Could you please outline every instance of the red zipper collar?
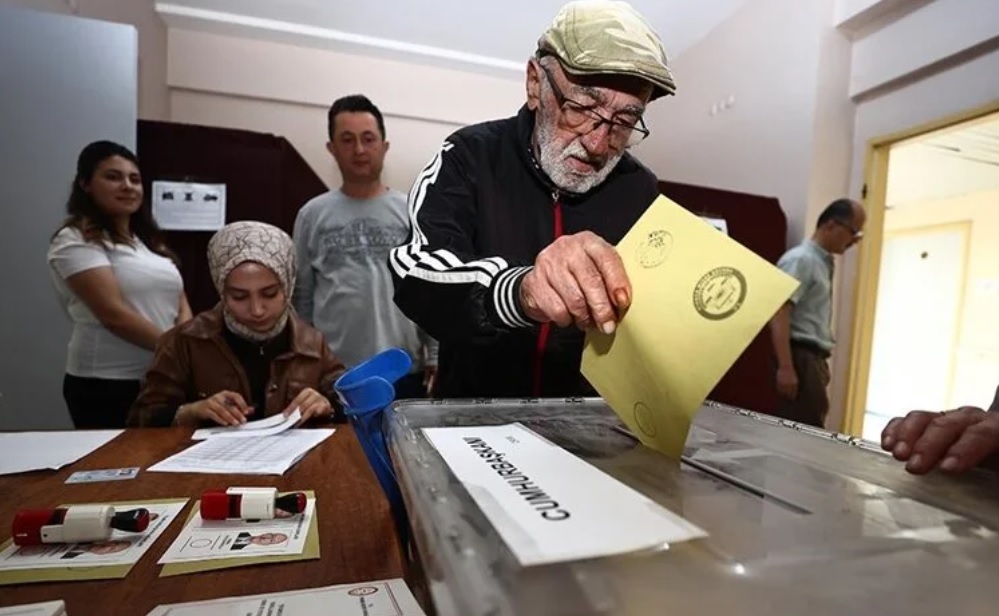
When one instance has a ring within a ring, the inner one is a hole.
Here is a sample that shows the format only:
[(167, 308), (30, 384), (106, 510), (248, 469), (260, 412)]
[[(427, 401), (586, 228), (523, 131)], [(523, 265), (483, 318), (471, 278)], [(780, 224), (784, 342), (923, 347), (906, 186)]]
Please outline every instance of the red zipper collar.
[[(537, 398), (542, 397), (543, 370), (544, 358), (552, 323), (546, 322), (541, 325), (538, 335), (533, 362), (532, 395)], [(552, 193), (553, 203), (554, 238), (557, 239), (563, 235), (563, 229), (562, 208), (559, 193), (556, 191)]]

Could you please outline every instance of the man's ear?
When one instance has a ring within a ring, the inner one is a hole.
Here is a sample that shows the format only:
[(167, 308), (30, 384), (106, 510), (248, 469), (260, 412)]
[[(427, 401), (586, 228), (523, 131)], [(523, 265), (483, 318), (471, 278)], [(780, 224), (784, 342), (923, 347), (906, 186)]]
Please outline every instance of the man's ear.
[(383, 153), (387, 153), (390, 147), (390, 142), (386, 140), (384, 142), (384, 148)]
[(539, 107), (540, 102), (541, 90), (540, 76), (541, 71), (538, 59), (532, 58), (528, 60), (526, 72), (526, 84), (525, 82), (528, 109), (535, 110)]
[(332, 141), (332, 140), (326, 142), (326, 149), (331, 155), (335, 155), (334, 150), (334, 145)]

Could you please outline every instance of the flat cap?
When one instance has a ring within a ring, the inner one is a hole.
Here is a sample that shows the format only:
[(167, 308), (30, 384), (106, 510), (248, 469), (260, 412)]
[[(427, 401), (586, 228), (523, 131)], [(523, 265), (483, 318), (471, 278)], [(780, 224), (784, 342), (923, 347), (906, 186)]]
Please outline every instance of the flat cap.
[(676, 86), (661, 39), (645, 18), (626, 2), (618, 0), (575, 0), (563, 6), (538, 42), (538, 53), (555, 55), (569, 74), (582, 75), (615, 74), (635, 76), (653, 84), (652, 99), (675, 94)]

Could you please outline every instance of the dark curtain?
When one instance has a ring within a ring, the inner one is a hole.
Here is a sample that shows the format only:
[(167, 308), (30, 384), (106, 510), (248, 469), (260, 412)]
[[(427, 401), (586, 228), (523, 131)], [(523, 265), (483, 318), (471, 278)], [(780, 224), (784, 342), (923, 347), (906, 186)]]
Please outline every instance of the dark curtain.
[[(775, 264), (786, 248), (787, 221), (778, 200), (774, 198), (670, 182), (659, 182), (660, 192), (693, 213), (726, 220), (730, 237), (770, 262)], [(774, 382), (774, 356), (770, 339), (769, 329), (765, 327), (708, 396), (712, 400), (764, 413), (772, 413), (776, 408), (777, 400)]]
[[(256, 220), (273, 224), (291, 234), (297, 211), (310, 199), (328, 189), (291, 144), (283, 137), (249, 131), (152, 121), (138, 121), (137, 146), (147, 193), (151, 195), (151, 181), (158, 180), (222, 183), (226, 184), (227, 202), (226, 221)], [(212, 232), (166, 232), (168, 243), (181, 259), (181, 270), (189, 300), (195, 313), (211, 307), (219, 300), (208, 272), (206, 248)]]

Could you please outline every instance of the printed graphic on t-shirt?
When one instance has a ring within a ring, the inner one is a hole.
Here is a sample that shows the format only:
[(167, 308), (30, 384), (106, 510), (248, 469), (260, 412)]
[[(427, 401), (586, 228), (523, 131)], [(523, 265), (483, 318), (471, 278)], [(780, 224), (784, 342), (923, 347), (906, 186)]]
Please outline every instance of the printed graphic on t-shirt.
[(381, 259), (387, 258), (389, 251), (405, 242), (408, 235), (408, 230), (405, 226), (396, 224), (386, 224), (374, 218), (366, 217), (356, 219), (345, 225), (332, 226), (322, 231), (321, 242), (324, 254), (333, 255), (353, 254), (357, 256), (372, 256)]

